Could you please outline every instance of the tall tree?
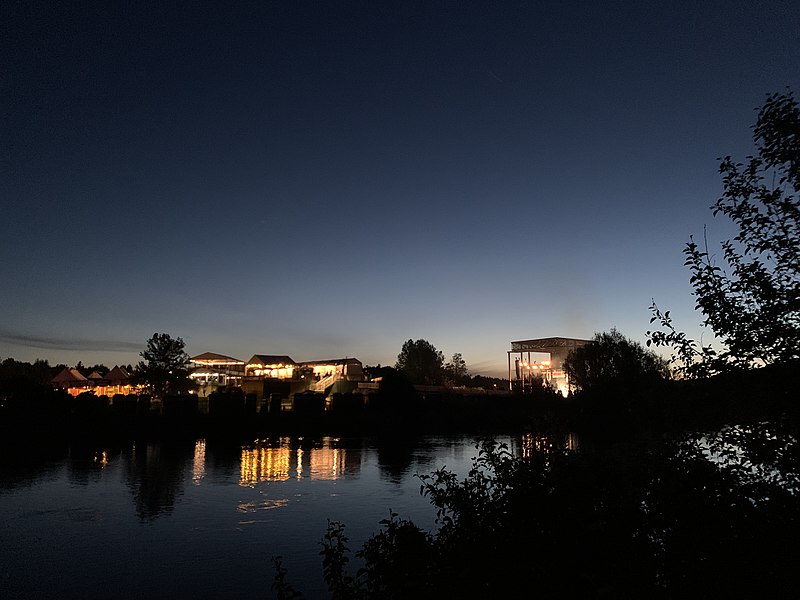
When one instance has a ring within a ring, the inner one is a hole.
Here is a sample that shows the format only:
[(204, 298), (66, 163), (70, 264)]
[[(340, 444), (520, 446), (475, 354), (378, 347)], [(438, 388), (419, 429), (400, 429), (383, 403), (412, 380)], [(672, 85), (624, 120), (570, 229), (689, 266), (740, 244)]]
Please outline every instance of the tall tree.
[(423, 339), (413, 340), (409, 339), (403, 345), (398, 357), (395, 368), (404, 373), (410, 382), (414, 384), (431, 385), (438, 385), (442, 383), (443, 377), (444, 355), (429, 342)]
[(454, 353), (451, 360), (444, 365), (444, 375), (446, 380), (453, 385), (463, 385), (468, 378), (468, 368), (466, 362), (460, 353)]
[(155, 396), (160, 398), (169, 394), (179, 394), (188, 390), (191, 383), (189, 379), (189, 362), (190, 358), (185, 351), (185, 342), (180, 338), (173, 338), (167, 333), (154, 333), (152, 337), (148, 340), (146, 349), (139, 354), (145, 361), (140, 361), (135, 370), (135, 375), (137, 379), (146, 385)]
[(760, 109), (753, 133), (757, 154), (740, 164), (728, 156), (721, 160), (719, 169), (723, 179), (723, 194), (711, 207), (714, 215), (721, 214), (729, 218), (738, 228), (737, 236), (721, 243), (723, 266), (717, 265), (706, 240), (699, 244), (691, 237), (684, 250), (696, 301), (696, 307), (704, 316), (703, 325), (711, 329), (724, 348), (721, 352), (700, 346), (675, 329), (668, 311), (663, 313), (653, 302), (651, 322), (658, 321), (660, 329), (648, 333), (648, 344), (673, 347), (673, 357), (688, 376), (708, 374), (734, 366), (745, 367), (784, 362), (800, 358), (800, 107), (790, 91), (784, 94), (771, 94)]
[(607, 390), (611, 388), (617, 389), (621, 386), (633, 387), (649, 380), (656, 380), (667, 376), (669, 372), (666, 361), (637, 342), (630, 340), (614, 328), (610, 332), (596, 333), (588, 344), (576, 348), (570, 352), (564, 362), (563, 367), (569, 379), (570, 385), (581, 391)]

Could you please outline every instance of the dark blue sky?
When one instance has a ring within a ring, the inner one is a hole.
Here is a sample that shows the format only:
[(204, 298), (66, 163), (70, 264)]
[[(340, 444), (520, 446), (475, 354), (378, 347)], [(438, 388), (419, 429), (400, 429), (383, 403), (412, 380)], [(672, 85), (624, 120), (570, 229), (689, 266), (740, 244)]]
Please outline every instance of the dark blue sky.
[(426, 338), (448, 356), (460, 351), (473, 372), (504, 376), (510, 340), (550, 336), (586, 337), (613, 327), (643, 342), (653, 297), (692, 335), (699, 331), (681, 251), (690, 234), (701, 235), (705, 224), (712, 242), (729, 237), (732, 229), (708, 210), (721, 191), (717, 157), (728, 154), (743, 158), (752, 151), (751, 126), (767, 93), (800, 88), (800, 6), (795, 2), (428, 2), (138, 3), (2, 3), (2, 176), (0, 357), (108, 364), (135, 362), (148, 336), (161, 331), (184, 338), (190, 355), (212, 350), (247, 360), (254, 353), (287, 354), (300, 361), (353, 355), (367, 364), (393, 364), (404, 340)]

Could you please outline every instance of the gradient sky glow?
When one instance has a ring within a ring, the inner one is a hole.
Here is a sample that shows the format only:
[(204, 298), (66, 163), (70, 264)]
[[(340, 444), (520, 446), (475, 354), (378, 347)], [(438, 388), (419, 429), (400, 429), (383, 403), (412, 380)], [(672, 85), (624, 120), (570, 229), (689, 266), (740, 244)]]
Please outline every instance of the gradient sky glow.
[(741, 159), (753, 152), (750, 128), (767, 93), (800, 89), (800, 5), (796, 2), (301, 2), (165, 3), (3, 3), (0, 48), (2, 87), (2, 218), (0, 222), (0, 358), (108, 365), (133, 363), (154, 331), (183, 337), (191, 355), (213, 350), (245, 360), (254, 354), (288, 354), (297, 361), (354, 356), (366, 364), (393, 364), (405, 339), (426, 338), (448, 356), (461, 351), (472, 372), (504, 377), (510, 341), (555, 335), (584, 338), (613, 327), (643, 343), (653, 297), (691, 335), (699, 334), (681, 249), (690, 235), (702, 236), (704, 224), (713, 243), (731, 236), (731, 227), (708, 210), (721, 191), (717, 157), (729, 154)]

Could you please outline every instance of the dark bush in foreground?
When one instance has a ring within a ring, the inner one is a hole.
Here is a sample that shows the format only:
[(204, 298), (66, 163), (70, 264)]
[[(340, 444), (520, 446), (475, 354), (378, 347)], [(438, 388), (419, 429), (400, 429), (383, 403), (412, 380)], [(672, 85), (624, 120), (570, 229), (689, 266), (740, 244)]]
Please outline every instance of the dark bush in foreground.
[[(347, 575), (348, 553), (343, 524), (331, 522), (322, 543), (323, 573), (333, 598), (501, 598), (530, 594), (593, 598), (685, 598), (708, 592), (717, 597), (787, 597), (797, 586), (795, 574), (800, 514), (796, 439), (777, 428), (730, 428), (709, 437), (667, 442), (628, 444), (585, 452), (550, 451), (519, 459), (492, 440), (481, 444), (472, 469), (462, 481), (444, 468), (422, 478), (421, 490), (438, 510), (438, 531), (429, 534), (393, 513), (355, 555), (364, 563), (355, 576)], [(274, 590), (278, 599), (300, 597), (290, 584), (286, 570), (278, 559)]]

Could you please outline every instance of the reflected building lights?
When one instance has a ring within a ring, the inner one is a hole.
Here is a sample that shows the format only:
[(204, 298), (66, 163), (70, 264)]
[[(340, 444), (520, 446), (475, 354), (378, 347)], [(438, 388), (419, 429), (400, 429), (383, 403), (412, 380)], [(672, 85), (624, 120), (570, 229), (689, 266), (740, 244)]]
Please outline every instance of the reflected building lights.
[(565, 444), (565, 448), (570, 451), (577, 451), (579, 448), (578, 438), (577, 434), (571, 432), (566, 435)]
[(254, 448), (243, 448), (241, 458), (240, 485), (249, 487), (261, 482), (272, 481), (284, 481), (289, 479), (290, 475), (291, 453), (289, 449), (284, 447), (268, 447), (258, 446)]
[(296, 476), (297, 480), (302, 479), (302, 465), (303, 457), (304, 453), (302, 448), (298, 448), (296, 455)]
[(529, 433), (522, 435), (520, 450), (520, 456), (523, 458), (531, 458), (533, 454), (533, 444), (534, 436)]
[(310, 462), (310, 475), (311, 479), (320, 480), (336, 480), (343, 476), (343, 472), (341, 468), (345, 461), (345, 450), (341, 449), (333, 449), (329, 448), (327, 451), (317, 452), (313, 452)]
[(577, 434), (569, 432), (560, 439), (560, 443), (551, 436), (536, 435), (532, 433), (527, 433), (522, 436), (520, 442), (520, 457), (525, 458), (531, 458), (536, 454), (540, 454), (546, 456), (554, 451), (564, 451), (573, 452), (579, 450), (579, 443)]
[(336, 480), (344, 477), (349, 473), (357, 472), (360, 467), (358, 452), (348, 453), (346, 449), (332, 447), (330, 438), (325, 438), (320, 447), (302, 448), (290, 449), (289, 440), (284, 440), (278, 447), (267, 442), (257, 442), (255, 446), (242, 448), (241, 462), (240, 485), (249, 487), (261, 482), (284, 481), (290, 478), (301, 479), (306, 478), (314, 480)]
[(204, 439), (198, 439), (195, 444), (192, 471), (192, 480), (193, 484), (198, 485), (200, 484), (205, 475), (205, 459), (206, 443)]
[(109, 463), (109, 458), (107, 450), (103, 450), (94, 454), (94, 462), (100, 465), (101, 468), (105, 468)]

